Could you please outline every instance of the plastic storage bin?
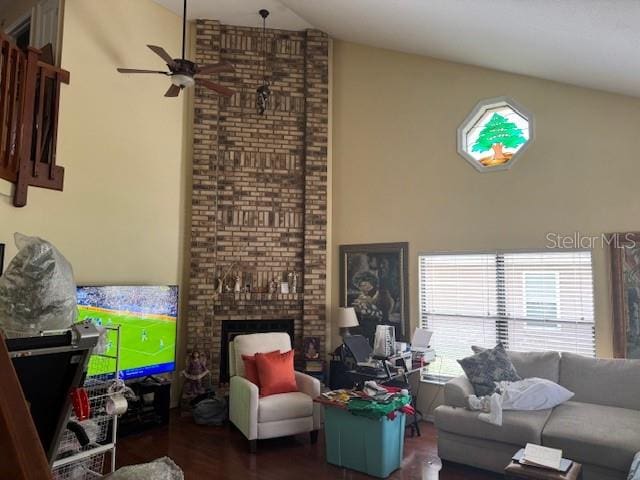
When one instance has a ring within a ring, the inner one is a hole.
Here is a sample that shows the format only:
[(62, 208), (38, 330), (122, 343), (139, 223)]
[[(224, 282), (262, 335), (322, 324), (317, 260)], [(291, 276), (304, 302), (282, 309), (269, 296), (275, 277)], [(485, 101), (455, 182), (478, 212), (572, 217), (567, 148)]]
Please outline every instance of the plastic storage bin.
[(343, 409), (325, 405), (325, 421), (324, 428), (325, 432), (326, 458), (329, 463), (366, 473), (375, 477), (385, 478), (402, 465), (405, 425), (405, 417), (403, 413), (397, 412), (394, 421), (385, 417), (376, 420), (354, 415)]

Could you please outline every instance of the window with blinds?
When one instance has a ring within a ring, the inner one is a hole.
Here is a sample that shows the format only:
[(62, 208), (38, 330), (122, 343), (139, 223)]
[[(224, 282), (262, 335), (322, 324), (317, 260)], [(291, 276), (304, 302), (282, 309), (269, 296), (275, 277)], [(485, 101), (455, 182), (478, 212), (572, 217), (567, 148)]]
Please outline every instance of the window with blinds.
[(456, 361), (471, 354), (471, 344), (491, 348), (500, 341), (511, 351), (564, 351), (595, 357), (595, 334), (593, 296), (592, 261), (590, 251), (545, 251), (539, 252), (419, 255), (420, 314), (422, 327), (435, 331), (431, 342), (438, 360), (429, 366), (429, 374), (435, 376), (454, 376), (463, 372)]

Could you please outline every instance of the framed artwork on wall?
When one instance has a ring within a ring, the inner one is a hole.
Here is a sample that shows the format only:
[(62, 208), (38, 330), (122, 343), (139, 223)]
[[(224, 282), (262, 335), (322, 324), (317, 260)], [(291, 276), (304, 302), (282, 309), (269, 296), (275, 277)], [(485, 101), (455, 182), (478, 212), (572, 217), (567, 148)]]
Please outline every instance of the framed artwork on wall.
[(304, 356), (305, 360), (316, 360), (320, 359), (320, 337), (304, 337), (303, 342), (303, 348)]
[(640, 359), (640, 232), (610, 234), (608, 238), (610, 247), (613, 315), (614, 327), (614, 357), (619, 358), (627, 358)]
[(359, 327), (353, 330), (367, 337), (372, 345), (377, 325), (391, 325), (395, 327), (396, 341), (409, 341), (410, 335), (408, 285), (408, 243), (383, 243), (379, 244), (345, 245), (340, 246), (340, 305), (344, 307), (353, 307), (358, 317)]

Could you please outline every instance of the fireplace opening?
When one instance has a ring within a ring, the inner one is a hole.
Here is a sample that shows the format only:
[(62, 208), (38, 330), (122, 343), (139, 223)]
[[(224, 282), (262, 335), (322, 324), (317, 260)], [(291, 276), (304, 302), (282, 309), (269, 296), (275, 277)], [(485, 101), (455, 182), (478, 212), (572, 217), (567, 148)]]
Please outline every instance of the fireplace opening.
[(229, 372), (229, 342), (233, 340), (237, 335), (257, 333), (282, 332), (289, 334), (292, 346), (295, 344), (294, 339), (294, 319), (276, 319), (274, 320), (227, 320), (222, 322), (221, 343), (221, 350), (219, 374), (219, 380), (220, 384), (228, 384), (230, 379)]

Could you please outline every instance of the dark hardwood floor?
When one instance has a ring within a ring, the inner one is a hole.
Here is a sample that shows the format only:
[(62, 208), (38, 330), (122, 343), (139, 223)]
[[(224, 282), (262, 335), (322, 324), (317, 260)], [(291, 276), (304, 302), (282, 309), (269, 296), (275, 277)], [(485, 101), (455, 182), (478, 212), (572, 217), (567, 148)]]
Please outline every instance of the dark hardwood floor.
[[(315, 446), (310, 444), (308, 435), (259, 441), (257, 454), (248, 454), (246, 441), (240, 432), (231, 426), (217, 427), (196, 426), (189, 417), (181, 417), (177, 411), (172, 414), (170, 426), (119, 439), (117, 450), (117, 462), (119, 466), (146, 462), (165, 455), (170, 457), (184, 470), (186, 480), (215, 479), (287, 480), (292, 479), (315, 480), (336, 479), (355, 480), (371, 478), (363, 474), (333, 466), (325, 462), (323, 435)], [(422, 423), (422, 437), (406, 437), (404, 458), (401, 469), (393, 473), (389, 478), (401, 480), (492, 480), (502, 476), (454, 464), (446, 463), (443, 468), (437, 454), (435, 427), (428, 423)]]

